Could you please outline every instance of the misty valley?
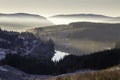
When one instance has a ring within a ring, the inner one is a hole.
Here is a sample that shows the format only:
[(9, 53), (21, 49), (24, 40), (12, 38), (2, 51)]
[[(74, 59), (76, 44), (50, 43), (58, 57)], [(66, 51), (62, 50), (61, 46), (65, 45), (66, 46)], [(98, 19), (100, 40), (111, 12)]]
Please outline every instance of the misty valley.
[(102, 15), (94, 14), (76, 14), (56, 15), (49, 17), (44, 17), (39, 15), (26, 13), (20, 13), (6, 14), (0, 13), (0, 80), (119, 80), (120, 78), (120, 17), (114, 17)]

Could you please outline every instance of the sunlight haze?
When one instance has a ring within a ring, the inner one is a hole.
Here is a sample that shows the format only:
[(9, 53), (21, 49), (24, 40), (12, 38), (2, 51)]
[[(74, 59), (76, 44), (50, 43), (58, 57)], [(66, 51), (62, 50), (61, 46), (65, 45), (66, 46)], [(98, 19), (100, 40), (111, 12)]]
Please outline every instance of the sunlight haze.
[(15, 13), (19, 12), (32, 13), (37, 14), (48, 17), (53, 15), (62, 14), (73, 14), (88, 13), (101, 14), (111, 16), (120, 16), (120, 9), (119, 11), (120, 5), (119, 6), (120, 0), (0, 0), (0, 12), (3, 13)]

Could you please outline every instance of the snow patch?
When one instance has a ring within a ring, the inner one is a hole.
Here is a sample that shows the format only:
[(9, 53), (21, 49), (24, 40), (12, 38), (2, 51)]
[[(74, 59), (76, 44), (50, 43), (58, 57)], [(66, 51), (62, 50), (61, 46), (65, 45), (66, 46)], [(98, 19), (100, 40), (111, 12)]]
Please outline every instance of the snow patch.
[(7, 72), (8, 70), (2, 66), (0, 66), (0, 71), (4, 71)]
[(0, 51), (0, 60), (4, 59), (6, 54), (4, 51)]

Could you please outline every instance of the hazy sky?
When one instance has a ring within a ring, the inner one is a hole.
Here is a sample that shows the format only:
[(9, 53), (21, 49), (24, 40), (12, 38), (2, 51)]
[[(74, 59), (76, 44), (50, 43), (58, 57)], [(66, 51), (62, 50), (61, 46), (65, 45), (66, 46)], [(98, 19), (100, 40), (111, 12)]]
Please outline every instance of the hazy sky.
[(0, 12), (3, 13), (12, 13), (21, 12), (32, 13), (39, 14), (45, 16), (49, 16), (59, 14), (69, 14), (74, 13), (72, 14), (76, 13), (74, 14), (81, 13), (92, 13), (103, 14), (113, 16), (120, 16), (120, 0), (0, 0)]

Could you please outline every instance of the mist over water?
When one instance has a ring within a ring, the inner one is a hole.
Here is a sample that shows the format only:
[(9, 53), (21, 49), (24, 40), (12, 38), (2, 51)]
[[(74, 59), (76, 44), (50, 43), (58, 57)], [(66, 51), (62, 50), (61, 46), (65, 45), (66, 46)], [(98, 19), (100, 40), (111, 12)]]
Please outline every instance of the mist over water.
[(74, 22), (102, 22), (102, 21), (95, 19), (94, 20), (88, 19), (83, 19), (85, 18), (81, 19), (69, 18), (68, 19), (60, 18), (48, 18), (48, 20), (49, 20), (55, 24), (57, 25), (62, 24), (68, 24)]

